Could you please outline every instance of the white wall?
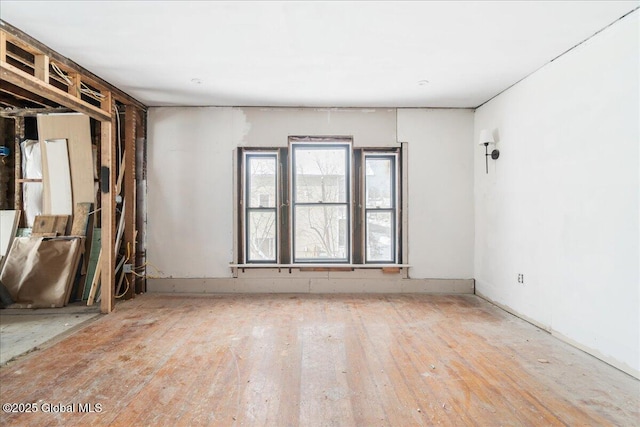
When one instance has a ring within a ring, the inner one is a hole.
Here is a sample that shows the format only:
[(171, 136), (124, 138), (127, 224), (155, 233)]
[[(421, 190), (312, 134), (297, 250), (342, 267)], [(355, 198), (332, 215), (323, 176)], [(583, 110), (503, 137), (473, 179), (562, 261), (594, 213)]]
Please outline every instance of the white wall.
[(408, 250), (411, 278), (473, 278), (473, 248), (474, 236), (473, 213), (473, 111), (461, 109), (399, 109), (398, 114), (398, 139), (408, 145), (408, 217), (409, 225)]
[(233, 244), (232, 218), (232, 152), (235, 147), (232, 137), (232, 110), (228, 108), (208, 108), (151, 108), (148, 115), (147, 210), (147, 259), (161, 271), (158, 275), (153, 269), (148, 269), (149, 274), (165, 277), (226, 277), (230, 275), (228, 264), (231, 260)]
[(473, 112), (469, 110), (322, 109), (242, 108), (220, 107), (189, 108), (163, 107), (149, 109), (148, 126), (148, 231), (147, 254), (149, 261), (160, 269), (162, 278), (225, 278), (231, 276), (233, 237), (233, 188), (232, 151), (239, 146), (286, 146), (288, 135), (352, 135), (356, 146), (398, 146), (398, 140), (408, 142), (410, 154), (409, 181), (409, 217), (410, 247), (408, 261), (414, 266), (410, 271), (411, 278), (472, 279), (473, 219), (473, 152), (470, 146), (473, 130)]
[[(639, 121), (638, 12), (609, 27), (476, 110), (474, 132), (476, 141), (481, 129), (497, 129), (501, 156), (497, 161), (490, 160), (489, 174), (485, 174), (484, 147), (475, 145), (475, 275), (477, 292), (550, 330), (578, 346), (636, 376), (640, 370), (640, 350), (639, 154)], [(524, 273), (524, 285), (517, 282), (517, 273)]]

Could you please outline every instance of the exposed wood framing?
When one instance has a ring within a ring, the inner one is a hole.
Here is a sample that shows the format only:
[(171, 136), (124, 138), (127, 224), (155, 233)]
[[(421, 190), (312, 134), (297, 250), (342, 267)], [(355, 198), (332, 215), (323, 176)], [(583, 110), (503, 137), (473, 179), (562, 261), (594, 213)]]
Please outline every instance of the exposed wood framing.
[(101, 108), (109, 110), (113, 104), (113, 101), (112, 92), (108, 92), (104, 93), (104, 97), (101, 102)]
[(6, 33), (0, 31), (0, 61), (5, 62), (6, 62), (7, 53), (6, 42), (7, 38)]
[(49, 56), (40, 54), (41, 55), (35, 55), (35, 68), (34, 73), (35, 77), (47, 84), (49, 84), (49, 67), (50, 63), (49, 60)]
[(21, 87), (29, 91), (54, 101), (64, 106), (86, 114), (90, 117), (100, 121), (110, 121), (110, 114), (101, 109), (90, 104), (34, 77), (5, 62), (0, 62), (0, 77), (4, 80)]
[(32, 93), (20, 87), (10, 83), (4, 80), (0, 80), (0, 92), (5, 95), (3, 100), (9, 105), (15, 106), (17, 101), (22, 106), (32, 106), (36, 105), (42, 107), (55, 107), (59, 105), (55, 102), (47, 99), (41, 96)]
[(94, 74), (67, 58), (54, 51), (47, 46), (3, 20), (0, 20), (0, 33), (6, 33), (7, 38), (13, 43), (30, 52), (48, 55), (51, 61), (63, 67), (68, 71), (75, 71), (81, 75), (83, 81), (95, 87), (108, 89), (107, 90), (113, 92), (114, 96), (124, 104), (129, 104), (134, 105), (141, 109), (146, 111), (146, 106), (139, 101), (124, 92), (109, 84)]
[(101, 249), (101, 312), (108, 313), (113, 310), (114, 302), (115, 272), (115, 237), (116, 233), (115, 226), (115, 210), (116, 206), (115, 195), (116, 152), (115, 147), (115, 111), (113, 121), (101, 122), (101, 166), (103, 171), (110, 171), (101, 175), (101, 226), (102, 230)]
[[(14, 176), (14, 209), (21, 211), (22, 209), (22, 185), (19, 180), (22, 178), (21, 161), (21, 150), (20, 143), (24, 140), (25, 134), (25, 125), (23, 117), (15, 117), (14, 158), (14, 163), (15, 167)], [(21, 215), (21, 221), (24, 221), (24, 215)]]
[[(81, 88), (81, 75), (78, 73), (69, 72), (68, 77), (72, 84), (68, 85), (67, 92), (71, 95), (77, 98), (81, 98), (80, 86)], [(106, 110), (108, 109), (104, 107), (100, 107)]]
[[(124, 154), (128, 160), (124, 166), (125, 170), (124, 181), (124, 198), (127, 208), (125, 212), (125, 226), (123, 242), (128, 259), (127, 263), (130, 263), (135, 269), (136, 255), (136, 192), (136, 174), (135, 174), (137, 115), (137, 110), (135, 106), (127, 105), (125, 111)], [(129, 286), (124, 297), (127, 299), (134, 297), (135, 293), (135, 281), (136, 277), (131, 273), (126, 273)]]
[(67, 108), (61, 107), (63, 108), (14, 108), (6, 110), (0, 110), (0, 117), (12, 118), (13, 117), (34, 117), (40, 114), (45, 114), (66, 113), (73, 112), (73, 110)]
[[(124, 131), (122, 141), (124, 152), (129, 160), (124, 167), (123, 187), (126, 206), (125, 217), (124, 250), (129, 252), (130, 262), (134, 267), (138, 258), (136, 240), (138, 232), (136, 210), (137, 197), (136, 166), (138, 150), (136, 143), (140, 138), (144, 138), (146, 106), (130, 96), (9, 24), (0, 19), (0, 106), (5, 105), (12, 109), (0, 110), (0, 116), (13, 118), (16, 122), (15, 155), (15, 205), (17, 210), (22, 210), (21, 183), (29, 181), (22, 179), (20, 164), (20, 143), (24, 138), (24, 118), (42, 113), (63, 112), (81, 112), (100, 122), (100, 165), (108, 170), (109, 174), (102, 174), (100, 208), (102, 234), (101, 245), (101, 311), (107, 313), (113, 311), (114, 303), (116, 254), (115, 250), (116, 228), (116, 190), (117, 166), (116, 139), (120, 130), (116, 125), (115, 102), (125, 106)], [(131, 298), (139, 288), (133, 275), (129, 273), (128, 278), (130, 285), (125, 297)], [(94, 92), (88, 93), (87, 88)]]

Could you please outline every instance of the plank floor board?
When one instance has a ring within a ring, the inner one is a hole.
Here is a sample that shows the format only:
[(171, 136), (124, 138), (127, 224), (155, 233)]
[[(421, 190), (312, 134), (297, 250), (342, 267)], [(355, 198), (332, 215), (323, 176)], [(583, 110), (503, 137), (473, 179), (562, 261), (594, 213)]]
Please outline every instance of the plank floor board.
[[(0, 369), (0, 400), (4, 403), (36, 403), (37, 413), (0, 413), (0, 425), (40, 426), (44, 425), (85, 426), (425, 426), (563, 425), (618, 426), (640, 425), (640, 381), (560, 341), (545, 332), (472, 295), (226, 295), (194, 296), (148, 294), (118, 304), (114, 313), (106, 315), (50, 347), (26, 355)], [(48, 405), (72, 405), (73, 412), (44, 412)], [(101, 404), (101, 412), (81, 412), (79, 404)]]

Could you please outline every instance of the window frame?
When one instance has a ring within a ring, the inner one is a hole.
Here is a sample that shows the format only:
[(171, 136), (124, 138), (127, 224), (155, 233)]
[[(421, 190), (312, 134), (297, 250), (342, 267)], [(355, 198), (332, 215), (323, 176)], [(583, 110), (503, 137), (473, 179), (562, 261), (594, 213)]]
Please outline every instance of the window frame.
[[(244, 262), (248, 264), (271, 264), (280, 262), (280, 222), (281, 218), (280, 213), (281, 200), (280, 163), (280, 155), (278, 150), (269, 149), (271, 150), (251, 150), (243, 151), (242, 160), (242, 201), (243, 205), (242, 212), (242, 233), (243, 255)], [(252, 260), (250, 257), (250, 245), (249, 241), (250, 237), (249, 229), (250, 211), (273, 211), (275, 214), (275, 224), (274, 247), (275, 258), (267, 260)], [(275, 161), (275, 169), (274, 186), (275, 194), (274, 207), (251, 207), (249, 202), (250, 194), (250, 177), (251, 173), (249, 163), (249, 158), (273, 158)]]
[[(308, 142), (290, 139), (289, 150), (289, 164), (287, 165), (289, 173), (289, 217), (290, 259), (292, 264), (352, 264), (353, 256), (353, 146), (351, 139), (339, 138), (309, 138)], [(296, 188), (296, 147), (304, 147), (314, 149), (337, 147), (345, 150), (345, 202), (298, 202)], [(347, 237), (346, 241), (345, 258), (318, 258), (296, 259), (296, 206), (345, 206), (347, 219), (346, 230)]]
[[(359, 147), (354, 145), (352, 137), (308, 137), (289, 136), (288, 146), (272, 147), (238, 147), (237, 163), (237, 193), (236, 234), (235, 257), (242, 266), (269, 267), (317, 265), (336, 265), (367, 266), (371, 268), (400, 265), (405, 253), (404, 209), (403, 202), (405, 194), (403, 165), (406, 155), (403, 147)], [(296, 145), (315, 146), (346, 146), (345, 175), (346, 201), (337, 204), (346, 206), (348, 227), (346, 234), (347, 242), (346, 257), (338, 259), (332, 258), (295, 259), (294, 234), (295, 221), (294, 184), (295, 167), (294, 162), (294, 149)], [(253, 156), (275, 158), (276, 170), (275, 187), (276, 206), (267, 209), (275, 213), (275, 259), (264, 260), (260, 259), (254, 260), (250, 259), (250, 247), (248, 239), (250, 230), (249, 217), (249, 160)], [(376, 208), (367, 208), (366, 193), (366, 169), (367, 159), (379, 157), (392, 159), (392, 176), (393, 208), (385, 210), (392, 213), (393, 260), (369, 260), (367, 248), (368, 243), (367, 212), (375, 212)]]
[[(399, 154), (397, 150), (392, 151), (388, 150), (384, 151), (380, 150), (375, 151), (367, 150), (363, 150), (362, 157), (361, 179), (363, 191), (361, 195), (362, 199), (360, 204), (362, 211), (361, 221), (363, 230), (362, 240), (363, 244), (362, 254), (363, 264), (394, 264), (398, 263), (400, 242), (399, 207), (400, 202), (399, 197), (401, 190), (399, 178), (399, 169), (398, 165)], [(367, 180), (366, 167), (368, 158), (376, 159), (375, 158), (391, 160), (390, 186), (391, 196), (391, 206), (387, 208), (371, 208), (367, 206)], [(380, 260), (369, 260), (368, 255), (368, 243), (369, 235), (367, 215), (370, 212), (390, 212), (392, 216), (391, 224), (392, 228), (392, 259)]]

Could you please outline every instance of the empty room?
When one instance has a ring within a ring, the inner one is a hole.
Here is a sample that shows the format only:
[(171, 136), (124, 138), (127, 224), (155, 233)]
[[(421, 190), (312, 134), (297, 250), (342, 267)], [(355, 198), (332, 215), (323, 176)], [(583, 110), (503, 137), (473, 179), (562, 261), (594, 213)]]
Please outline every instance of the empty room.
[(640, 1), (29, 1), (0, 0), (0, 425), (12, 426), (640, 426)]

